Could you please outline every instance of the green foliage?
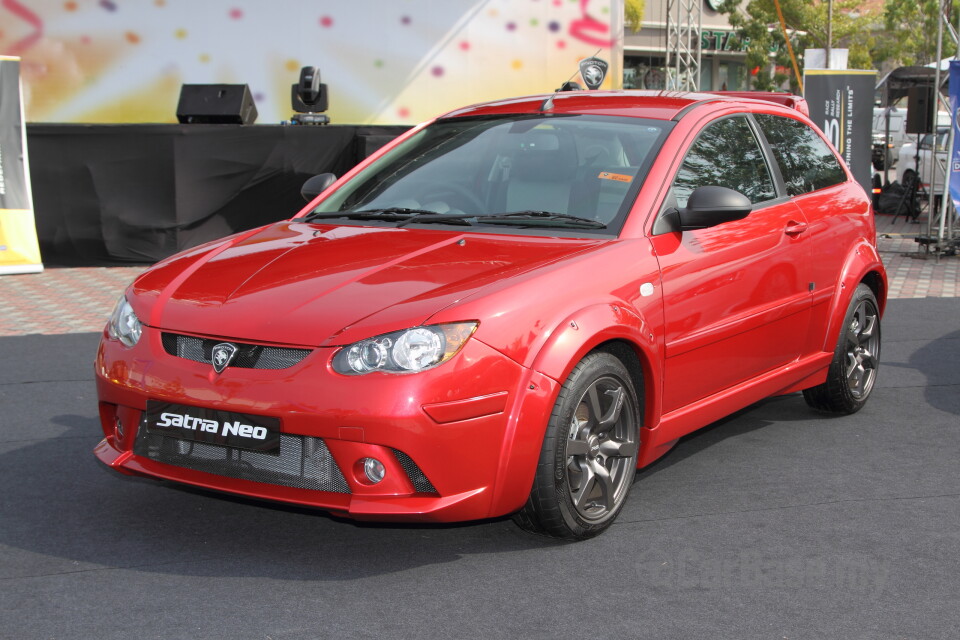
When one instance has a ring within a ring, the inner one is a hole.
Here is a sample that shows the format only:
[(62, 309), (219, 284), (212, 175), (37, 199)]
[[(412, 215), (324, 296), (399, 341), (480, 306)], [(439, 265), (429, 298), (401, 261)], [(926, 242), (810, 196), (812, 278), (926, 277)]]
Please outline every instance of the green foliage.
[(641, 30), (642, 23), (645, 6), (645, 0), (625, 0), (624, 7), (624, 21), (625, 27), (629, 30), (636, 32)]
[[(798, 85), (784, 40), (774, 0), (725, 0), (719, 11), (726, 14), (740, 41), (746, 44), (746, 64), (749, 69), (760, 69), (753, 77), (753, 88), (760, 90), (770, 90), (778, 87), (788, 80), (795, 89)], [(834, 0), (833, 7), (831, 47), (849, 49), (848, 67), (858, 69), (874, 69), (872, 53), (876, 47), (873, 28), (879, 21), (879, 15), (861, 12), (861, 0)], [(792, 32), (791, 42), (802, 74), (802, 54), (806, 48), (827, 48), (828, 3), (824, 0), (780, 0), (780, 5), (788, 32)], [(771, 64), (776, 69), (787, 69), (787, 74), (777, 71), (771, 76)], [(888, 0), (888, 2), (908, 2), (911, 0)]]
[[(886, 29), (882, 37), (878, 38), (878, 49), (886, 59), (896, 60), (904, 66), (923, 65), (936, 61), (936, 51), (939, 14), (941, 2), (937, 0), (886, 0), (883, 13), (883, 23)], [(942, 57), (951, 57), (957, 50), (946, 34), (943, 43)], [(960, 8), (960, 2), (952, 1), (950, 7), (954, 25)]]

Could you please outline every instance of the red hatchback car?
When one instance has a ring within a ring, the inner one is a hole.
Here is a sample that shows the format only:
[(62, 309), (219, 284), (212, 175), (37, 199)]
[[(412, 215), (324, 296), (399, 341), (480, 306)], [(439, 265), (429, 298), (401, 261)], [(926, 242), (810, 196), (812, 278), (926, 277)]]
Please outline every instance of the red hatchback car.
[(801, 391), (814, 409), (843, 414), (862, 408), (875, 384), (887, 285), (869, 200), (825, 138), (803, 113), (804, 102), (762, 93), (755, 96), (630, 92), (572, 92), (487, 103), (454, 111), (412, 130), (335, 182), (330, 174), (307, 181), (312, 202), (295, 217), (188, 250), (151, 267), (126, 290), (105, 329), (95, 364), (104, 439), (94, 452), (114, 470), (248, 496), (317, 507), (358, 519), (457, 521), (512, 515), (526, 529), (568, 539), (588, 538), (608, 528), (622, 509), (638, 469), (660, 458), (682, 436), (768, 396)]

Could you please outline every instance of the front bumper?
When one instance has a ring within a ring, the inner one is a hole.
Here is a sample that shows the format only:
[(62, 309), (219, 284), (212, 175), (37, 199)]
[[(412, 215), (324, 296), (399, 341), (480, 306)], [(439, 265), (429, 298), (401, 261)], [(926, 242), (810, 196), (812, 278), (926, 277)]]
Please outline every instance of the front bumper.
[[(504, 515), (520, 508), (529, 494), (547, 420), (558, 389), (555, 381), (524, 368), (478, 340), (472, 338), (458, 355), (440, 367), (416, 374), (345, 376), (334, 373), (328, 365), (335, 349), (314, 349), (305, 359), (287, 368), (270, 370), (230, 367), (217, 375), (211, 365), (168, 354), (159, 331), (145, 326), (140, 343), (129, 349), (105, 337), (101, 342), (95, 365), (103, 440), (93, 451), (100, 462), (121, 473), (159, 478), (241, 495), (317, 507), (355, 518), (390, 520), (459, 521)], [(148, 400), (280, 418), (281, 455), (261, 454), (207, 444), (201, 445), (145, 431), (145, 411)], [(362, 471), (363, 458), (376, 458), (387, 471), (382, 482), (371, 484)]]

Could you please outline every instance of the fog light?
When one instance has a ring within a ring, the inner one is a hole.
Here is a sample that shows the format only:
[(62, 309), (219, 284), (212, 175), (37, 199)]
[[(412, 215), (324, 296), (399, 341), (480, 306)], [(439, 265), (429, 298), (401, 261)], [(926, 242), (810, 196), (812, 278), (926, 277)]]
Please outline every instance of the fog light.
[(379, 460), (372, 458), (365, 458), (362, 460), (363, 464), (363, 469), (367, 479), (372, 483), (376, 484), (383, 480), (385, 476), (385, 467)]
[(119, 417), (115, 417), (115, 435), (117, 440), (122, 440), (124, 435), (123, 424)]

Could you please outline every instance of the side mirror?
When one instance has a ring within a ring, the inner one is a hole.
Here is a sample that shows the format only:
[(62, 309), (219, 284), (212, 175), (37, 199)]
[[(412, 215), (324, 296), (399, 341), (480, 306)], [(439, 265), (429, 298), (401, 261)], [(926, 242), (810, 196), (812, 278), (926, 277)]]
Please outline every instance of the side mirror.
[(681, 230), (690, 230), (707, 228), (747, 217), (752, 210), (752, 204), (748, 198), (737, 191), (722, 186), (702, 186), (695, 189), (688, 198), (687, 207), (679, 211), (679, 217)]
[(332, 173), (323, 173), (309, 178), (304, 184), (301, 189), (301, 196), (308, 202), (310, 202), (324, 191), (337, 180), (337, 176)]

